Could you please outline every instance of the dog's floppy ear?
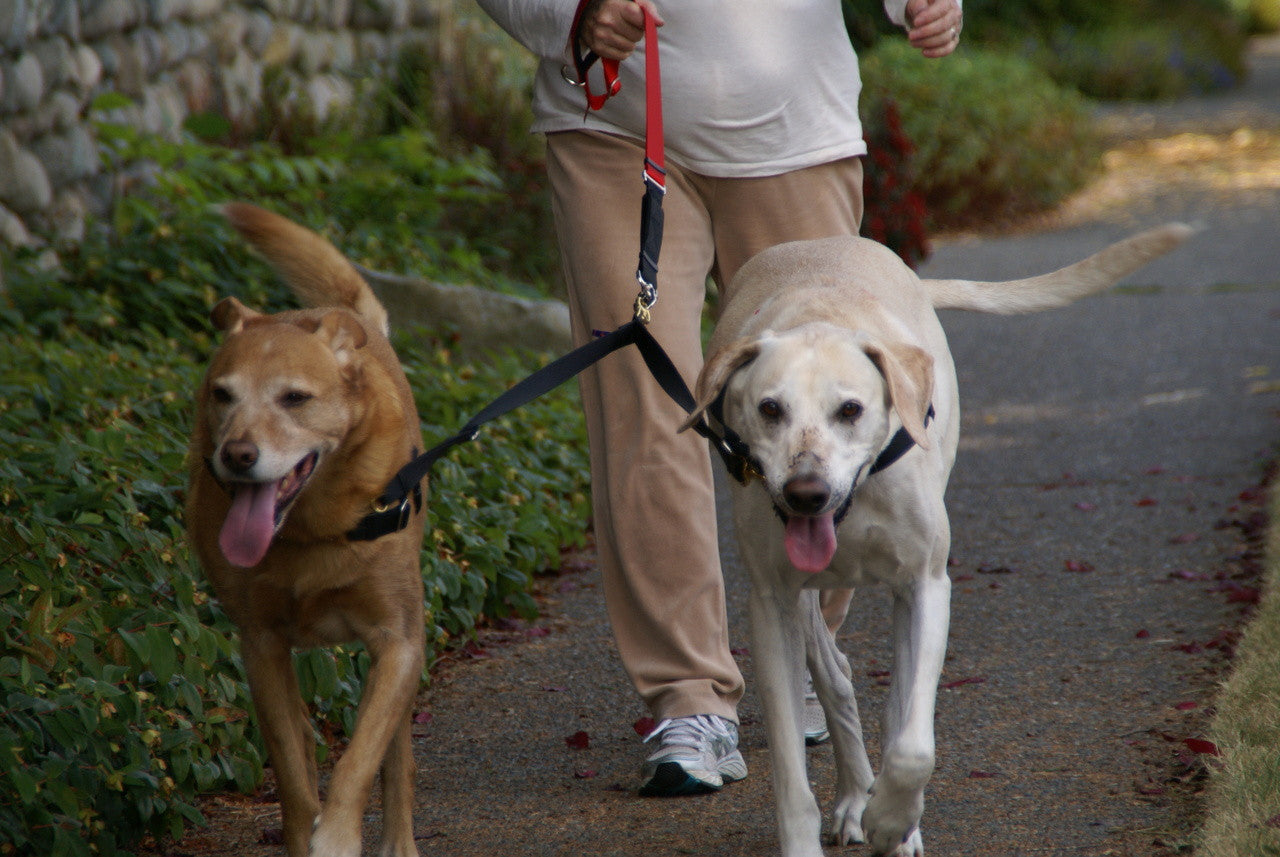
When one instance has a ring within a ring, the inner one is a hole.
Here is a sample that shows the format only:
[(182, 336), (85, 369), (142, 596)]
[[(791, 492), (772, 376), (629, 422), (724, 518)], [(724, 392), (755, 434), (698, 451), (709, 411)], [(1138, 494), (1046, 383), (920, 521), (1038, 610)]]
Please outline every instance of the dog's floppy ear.
[(724, 387), (734, 372), (754, 359), (760, 353), (761, 341), (756, 339), (740, 340), (718, 350), (709, 357), (698, 377), (695, 387), (695, 407), (688, 418), (680, 427), (679, 431), (687, 430), (697, 424), (706, 410), (720, 395)]
[(903, 343), (891, 344), (869, 341), (863, 344), (863, 349), (885, 378), (891, 403), (905, 429), (918, 446), (924, 449), (931, 448), (924, 422), (931, 403), (934, 386), (934, 361), (926, 351), (914, 345)]
[(227, 297), (213, 307), (210, 317), (216, 329), (228, 334), (235, 334), (240, 332), (246, 323), (263, 315), (246, 307), (236, 297)]

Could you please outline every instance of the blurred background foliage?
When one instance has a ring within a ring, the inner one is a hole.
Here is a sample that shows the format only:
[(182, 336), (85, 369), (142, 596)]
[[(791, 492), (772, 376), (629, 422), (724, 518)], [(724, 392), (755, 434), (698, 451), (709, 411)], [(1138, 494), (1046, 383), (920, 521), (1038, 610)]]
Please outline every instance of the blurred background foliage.
[[(470, 4), (458, 0), (446, 18), (437, 50), (405, 56), (389, 79), (372, 82), (363, 115), (333, 127), (300, 112), (264, 113), (259, 135), (247, 137), (217, 116), (194, 117), (185, 139), (166, 142), (106, 124), (99, 129), (108, 166), (124, 171), (119, 198), (80, 245), (5, 251), (0, 309), (0, 854), (128, 854), (143, 838), (172, 838), (198, 819), (201, 791), (256, 788), (264, 766), (230, 627), (187, 553), (181, 523), (190, 396), (214, 341), (207, 310), (225, 294), (270, 311), (290, 304), (286, 292), (228, 231), (212, 204), (248, 198), (319, 230), (366, 267), (526, 294), (554, 295), (560, 290), (539, 137), (527, 133), (533, 61)], [(885, 21), (878, 0), (843, 0), (846, 18), (864, 68), (863, 114), (868, 138), (866, 231), (915, 263), (927, 256), (930, 231), (996, 222), (1054, 205), (1090, 179), (1101, 148), (1090, 117), (1096, 99), (1165, 98), (1211, 91), (1239, 83), (1247, 34), (1280, 27), (1280, 0), (967, 0), (964, 44), (943, 62), (923, 61)], [(583, 543), (588, 526), (585, 440), (572, 384), (485, 431), (480, 443), (455, 451), (432, 475), (431, 526), (422, 553), (431, 660), (471, 639), (481, 626), (535, 616), (531, 580), (560, 566), (560, 550)], [(450, 434), (474, 411), (549, 355), (507, 353), (477, 363), (456, 357), (457, 332), (419, 330), (396, 337), (430, 440)], [(298, 669), (321, 736), (333, 743), (351, 726), (366, 660), (358, 648), (300, 655)]]

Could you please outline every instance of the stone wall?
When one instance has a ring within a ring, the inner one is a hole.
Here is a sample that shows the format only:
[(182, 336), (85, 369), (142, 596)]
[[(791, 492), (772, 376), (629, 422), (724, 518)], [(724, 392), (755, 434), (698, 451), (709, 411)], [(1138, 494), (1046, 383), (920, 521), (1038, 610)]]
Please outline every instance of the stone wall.
[[(102, 167), (93, 122), (99, 119), (132, 125), (148, 133), (174, 136), (191, 113), (217, 112), (239, 127), (254, 127), (263, 117), (301, 108), (318, 119), (335, 118), (358, 101), (362, 83), (371, 83), (403, 47), (433, 44), (442, 0), (0, 0), (0, 242), (12, 246), (50, 240), (75, 242), (83, 235), (86, 215), (104, 206), (117, 182)], [(104, 92), (128, 97), (128, 106), (93, 107)]]

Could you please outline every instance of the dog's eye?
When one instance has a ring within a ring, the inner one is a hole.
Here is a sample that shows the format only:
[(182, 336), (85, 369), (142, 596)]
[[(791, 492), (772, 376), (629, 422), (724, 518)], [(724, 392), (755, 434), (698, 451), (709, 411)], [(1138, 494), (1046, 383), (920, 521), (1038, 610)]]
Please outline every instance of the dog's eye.
[(782, 415), (782, 406), (775, 400), (768, 398), (760, 402), (758, 409), (760, 414), (767, 419), (772, 420), (778, 420)]
[(863, 414), (863, 406), (854, 401), (847, 401), (842, 404), (838, 410), (837, 415), (841, 420), (851, 422), (855, 421)]
[(280, 398), (281, 405), (287, 408), (294, 408), (306, 403), (314, 397), (311, 394), (303, 391), (295, 390), (290, 390), (282, 395)]
[(230, 404), (233, 400), (233, 396), (229, 390), (222, 386), (214, 386), (210, 392), (211, 397), (214, 402), (221, 405), (225, 405)]

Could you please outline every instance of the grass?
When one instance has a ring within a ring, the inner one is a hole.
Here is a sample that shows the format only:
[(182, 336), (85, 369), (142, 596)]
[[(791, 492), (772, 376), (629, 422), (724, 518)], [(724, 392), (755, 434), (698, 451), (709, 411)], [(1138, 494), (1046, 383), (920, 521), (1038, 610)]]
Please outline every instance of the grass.
[(1280, 854), (1280, 491), (1272, 491), (1268, 502), (1270, 526), (1265, 547), (1264, 592), (1258, 608), (1239, 645), (1232, 672), (1222, 688), (1210, 734), (1221, 755), (1211, 780), (1207, 798), (1207, 813), (1197, 852), (1202, 857), (1269, 857)]

